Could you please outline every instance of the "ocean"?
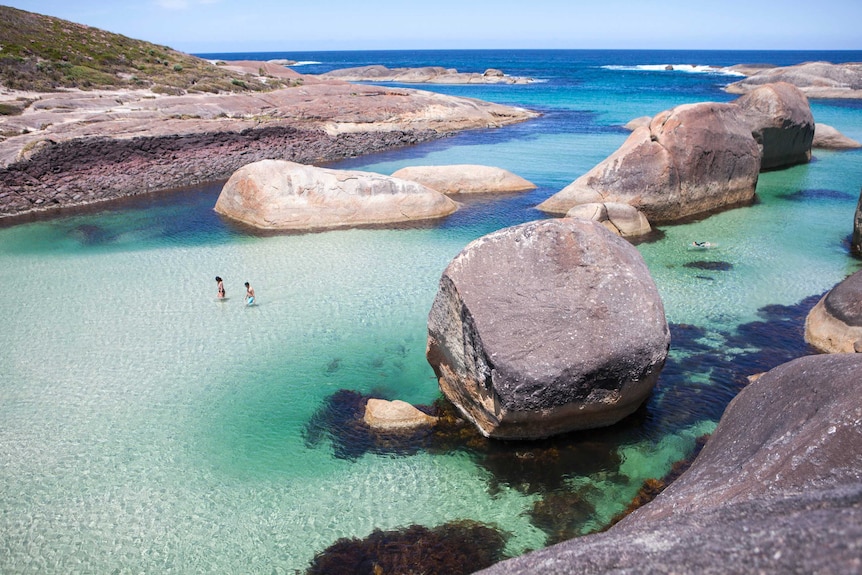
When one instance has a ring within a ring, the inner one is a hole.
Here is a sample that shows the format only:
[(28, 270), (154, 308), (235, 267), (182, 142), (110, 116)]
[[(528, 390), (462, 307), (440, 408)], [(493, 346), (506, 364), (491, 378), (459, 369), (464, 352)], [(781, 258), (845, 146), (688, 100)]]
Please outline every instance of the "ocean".
[[(424, 85), (417, 88), (531, 108), (543, 113), (538, 119), (509, 127), (461, 133), (435, 142), (342, 161), (328, 166), (389, 174), (406, 165), (483, 164), (505, 168), (537, 184), (537, 190), (519, 194), (464, 199), (461, 210), (439, 222), (409, 228), (345, 230), (306, 234), (249, 234), (211, 211), (222, 185), (150, 195), (0, 228), (0, 447), (0, 573), (296, 573), (338, 540), (415, 525), (431, 527), (467, 520), (494, 526), (507, 534), (506, 554), (514, 555), (603, 527), (625, 508), (646, 479), (662, 478), (714, 428), (725, 407), (751, 375), (812, 351), (801, 339), (804, 316), (824, 292), (861, 266), (847, 250), (862, 182), (862, 151), (815, 151), (811, 164), (760, 174), (756, 203), (686, 224), (660, 227), (659, 238), (638, 245), (658, 285), (672, 329), (672, 351), (655, 391), (641, 410), (617, 426), (533, 444), (412, 438), (408, 444), (376, 443), (354, 426), (356, 400), (370, 395), (430, 406), (441, 394), (424, 356), (427, 318), (443, 268), (468, 242), (497, 229), (546, 217), (534, 207), (585, 172), (623, 144), (626, 121), (688, 102), (733, 100), (721, 88), (737, 78), (710, 68), (741, 63), (792, 64), (810, 60), (862, 61), (860, 52), (606, 51), (438, 51), (201, 54), (210, 59), (293, 59), (303, 74), (371, 64), (402, 67), (437, 65), (474, 73), (491, 68), (537, 81), (518, 85)], [(862, 101), (813, 100), (814, 118), (862, 142)], [(258, 304), (247, 309), (243, 301), (245, 280), (255, 287)], [(216, 301), (215, 275), (224, 277), (228, 301)], [(713, 250), (691, 250), (692, 241), (710, 241)]]

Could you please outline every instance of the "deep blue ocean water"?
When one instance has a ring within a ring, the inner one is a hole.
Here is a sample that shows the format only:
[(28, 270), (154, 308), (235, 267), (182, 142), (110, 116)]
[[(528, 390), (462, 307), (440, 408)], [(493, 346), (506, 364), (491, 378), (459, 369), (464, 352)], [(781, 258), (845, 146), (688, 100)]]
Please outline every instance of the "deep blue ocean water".
[[(697, 438), (713, 429), (725, 407), (752, 374), (811, 351), (802, 340), (803, 318), (822, 293), (861, 266), (846, 248), (862, 180), (862, 151), (815, 152), (811, 164), (760, 175), (757, 203), (687, 224), (661, 227), (658, 239), (638, 245), (659, 287), (672, 328), (672, 351), (656, 390), (639, 412), (619, 425), (529, 446), (417, 437), (405, 445), (377, 444), (351, 424), (359, 397), (372, 395), (430, 405), (440, 394), (424, 356), (425, 323), (442, 269), (469, 241), (497, 229), (546, 216), (534, 207), (612, 153), (627, 137), (624, 122), (687, 102), (732, 100), (721, 88), (737, 78), (705, 67), (747, 63), (792, 64), (810, 60), (862, 61), (862, 52), (605, 51), (483, 50), (203, 54), (208, 59), (293, 59), (304, 74), (372, 64), (400, 67), (439, 65), (468, 73), (493, 68), (538, 80), (526, 85), (413, 86), (418, 88), (537, 109), (543, 116), (515, 126), (461, 133), (438, 141), (339, 162), (331, 166), (389, 174), (406, 165), (472, 163), (504, 167), (538, 184), (536, 190), (521, 194), (463, 199), (462, 209), (441, 222), (410, 228), (254, 236), (221, 219), (212, 211), (221, 183), (175, 193), (151, 195), (0, 229), (0, 309), (6, 327), (0, 338), (0, 525), (3, 534), (0, 570), (5, 573), (134, 572), (239, 572), (294, 573), (338, 539), (416, 524), (432, 527), (469, 518), (509, 532), (509, 555), (602, 527), (627, 505), (645, 479), (661, 477), (694, 450)], [(811, 101), (815, 118), (862, 142), (862, 101)], [(246, 310), (241, 297), (244, 280), (254, 284), (260, 304)], [(215, 274), (224, 277), (230, 300), (215, 303)], [(693, 240), (708, 240), (717, 246), (708, 252), (690, 250)], [(567, 500), (550, 516), (542, 502)]]

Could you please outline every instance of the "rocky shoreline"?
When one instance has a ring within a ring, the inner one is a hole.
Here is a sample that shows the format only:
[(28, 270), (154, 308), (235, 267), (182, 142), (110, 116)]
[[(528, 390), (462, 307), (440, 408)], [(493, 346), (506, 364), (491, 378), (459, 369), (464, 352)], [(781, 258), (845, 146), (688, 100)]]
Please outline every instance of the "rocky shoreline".
[(300, 163), (319, 164), (436, 139), (461, 130), (498, 127), (538, 116), (525, 109), (415, 90), (359, 86), (340, 81), (291, 74), (294, 86), (263, 93), (169, 96), (158, 96), (144, 90), (88, 91), (71, 90), (46, 94), (1, 92), (0, 101), (22, 106), (22, 113), (0, 117), (0, 219), (31, 213), (226, 180), (241, 166), (263, 159), (284, 159)]

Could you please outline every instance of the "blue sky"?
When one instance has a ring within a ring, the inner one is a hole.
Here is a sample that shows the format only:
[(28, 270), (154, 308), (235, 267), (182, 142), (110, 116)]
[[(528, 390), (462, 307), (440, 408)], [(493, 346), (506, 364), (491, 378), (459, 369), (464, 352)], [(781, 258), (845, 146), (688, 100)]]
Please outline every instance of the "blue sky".
[(862, 50), (862, 0), (598, 0), (429, 0), (421, 3), (410, 0), (307, 0), (303, 2), (268, 0), (141, 0), (136, 2), (93, 0), (0, 0), (5, 5), (58, 17), (193, 53), (214, 52), (379, 49), (536, 48), (684, 49), (755, 49)]

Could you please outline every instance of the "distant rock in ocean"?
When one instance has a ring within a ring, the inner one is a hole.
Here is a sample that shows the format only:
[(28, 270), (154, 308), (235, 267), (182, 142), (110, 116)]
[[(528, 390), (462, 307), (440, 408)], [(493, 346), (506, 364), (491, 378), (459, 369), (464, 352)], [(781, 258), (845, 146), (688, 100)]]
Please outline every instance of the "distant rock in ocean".
[(859, 543), (862, 539), (862, 440), (859, 399), (862, 394), (862, 353), (806, 356), (776, 367), (745, 387), (730, 403), (711, 437), (690, 468), (653, 500), (602, 533), (577, 538), (494, 565), (476, 575), (551, 575), (572, 573), (859, 573)]
[(331, 78), (353, 82), (386, 82), (409, 83), (454, 84), (520, 84), (529, 83), (534, 80), (528, 78), (507, 76), (501, 71), (497, 69), (488, 69), (483, 73), (471, 73), (459, 72), (455, 69), (436, 66), (413, 68), (398, 68), (390, 69), (381, 65), (365, 66), (335, 70), (319, 75), (324, 78)]
[(446, 165), (442, 166), (413, 166), (400, 169), (393, 173), (392, 177), (416, 182), (445, 194), (496, 193), (517, 192), (535, 189), (536, 185), (523, 178), (501, 168), (477, 165)]
[(215, 206), (215, 211), (232, 219), (257, 228), (279, 230), (311, 230), (413, 221), (443, 217), (457, 210), (457, 204), (444, 195), (419, 184), (374, 173), (326, 169), (280, 160), (264, 160), (244, 166), (235, 172), (224, 186)]
[(806, 341), (823, 352), (832, 353), (845, 353), (862, 352), (862, 271), (858, 271), (839, 283), (822, 298), (808, 314), (805, 324), (805, 337)]
[(671, 338), (658, 290), (638, 250), (599, 223), (575, 218), (539, 220), (494, 232), (470, 243), (445, 269), (429, 315), (427, 357), (436, 374), (443, 393), (485, 436), (502, 439), (537, 439), (574, 430), (608, 426), (633, 413), (649, 395), (664, 364)]
[(724, 90), (734, 94), (743, 94), (765, 84), (780, 82), (787, 82), (797, 87), (809, 98), (862, 99), (862, 63), (851, 63), (833, 64), (829, 62), (807, 62), (801, 64), (784, 67), (753, 67), (741, 65), (732, 67), (729, 69), (746, 74), (746, 78), (728, 85)]

